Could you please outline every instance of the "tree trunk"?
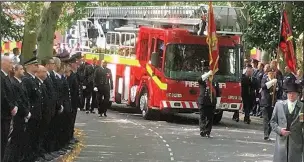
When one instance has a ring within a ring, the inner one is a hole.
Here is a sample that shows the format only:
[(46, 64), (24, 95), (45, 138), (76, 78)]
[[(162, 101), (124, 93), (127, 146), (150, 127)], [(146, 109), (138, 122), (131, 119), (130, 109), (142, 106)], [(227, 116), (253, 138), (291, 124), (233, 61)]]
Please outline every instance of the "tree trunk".
[(24, 60), (20, 60), (22, 64), (25, 60), (27, 60), (33, 57), (33, 51), (35, 51), (37, 39), (36, 41), (37, 34), (36, 34), (38, 22), (40, 15), (38, 14), (36, 14), (40, 12), (40, 5), (36, 3), (32, 2), (28, 2), (28, 5), (26, 9), (26, 13), (24, 31), (22, 44), (22, 48), (21, 50), (23, 57)]
[(264, 64), (268, 64), (270, 60), (270, 53), (264, 50), (262, 50), (261, 53), (261, 59)]
[(41, 12), (40, 26), (39, 27), (37, 40), (38, 44), (37, 52), (39, 61), (50, 58), (53, 56), (53, 49), (54, 35), (56, 28), (57, 22), (61, 13), (61, 12), (64, 2), (56, 2), (52, 1), (54, 2), (44, 2), (44, 4), (43, 8)]

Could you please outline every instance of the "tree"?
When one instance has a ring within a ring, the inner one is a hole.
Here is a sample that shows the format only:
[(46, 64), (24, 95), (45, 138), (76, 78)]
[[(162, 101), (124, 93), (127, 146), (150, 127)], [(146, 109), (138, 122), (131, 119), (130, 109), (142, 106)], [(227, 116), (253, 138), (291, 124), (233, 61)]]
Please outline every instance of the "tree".
[(65, 12), (62, 12), (57, 23), (57, 29), (63, 32), (70, 28), (73, 24), (76, 21), (84, 17), (85, 15), (85, 8), (88, 7), (92, 7), (97, 5), (94, 3), (80, 1), (78, 2), (65, 2), (61, 10)]
[[(281, 12), (283, 8), (283, 4), (276, 2), (266, 2), (246, 2), (244, 7), (248, 10), (249, 16), (249, 23), (247, 28), (244, 33), (247, 46), (251, 48), (256, 47), (265, 50), (269, 52), (276, 52), (278, 46), (280, 34), (280, 18)], [(286, 8), (289, 18), (290, 23), (293, 29), (293, 36), (298, 38), (300, 34), (304, 31), (304, 28), (302, 24), (304, 20), (303, 19), (304, 13), (303, 8), (304, 10), (304, 2), (287, 2)], [(296, 21), (298, 23), (292, 23)]]
[(24, 20), (25, 22), (22, 45), (22, 53), (24, 60), (27, 60), (33, 57), (33, 52), (36, 48), (37, 39), (36, 41), (38, 25), (40, 17), (40, 14), (39, 14), (43, 3), (39, 2), (25, 2), (24, 6), (23, 6), (25, 10)]
[(22, 33), (23, 25), (21, 24), (16, 23), (14, 18), (20, 18), (20, 14), (16, 14), (12, 9), (19, 10), (20, 8), (16, 4), (12, 4), (5, 2), (1, 2), (0, 7), (1, 5), (0, 12), (0, 18), (1, 26), (0, 30), (1, 40), (11, 40), (20, 41), (22, 38)]
[(61, 13), (64, 2), (58, 2), (52, 1), (54, 2), (44, 2), (44, 4), (41, 13), (41, 17), (38, 30), (37, 41), (38, 49), (37, 47), (38, 59), (39, 61), (50, 58), (52, 57), (53, 49), (54, 33), (56, 29), (57, 23), (58, 20)]

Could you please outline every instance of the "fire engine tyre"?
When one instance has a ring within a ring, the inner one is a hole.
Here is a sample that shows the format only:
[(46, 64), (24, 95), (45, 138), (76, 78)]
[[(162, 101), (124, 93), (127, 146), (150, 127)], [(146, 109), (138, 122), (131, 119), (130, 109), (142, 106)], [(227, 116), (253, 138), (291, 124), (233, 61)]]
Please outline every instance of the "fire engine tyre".
[(141, 93), (139, 100), (139, 107), (141, 111), (142, 115), (144, 119), (149, 120), (153, 119), (153, 114), (152, 109), (149, 109), (148, 106), (148, 93), (146, 89), (144, 88)]
[(221, 121), (223, 115), (223, 111), (217, 111), (219, 112), (215, 112), (213, 120), (213, 124), (215, 125), (220, 123), (219, 122)]

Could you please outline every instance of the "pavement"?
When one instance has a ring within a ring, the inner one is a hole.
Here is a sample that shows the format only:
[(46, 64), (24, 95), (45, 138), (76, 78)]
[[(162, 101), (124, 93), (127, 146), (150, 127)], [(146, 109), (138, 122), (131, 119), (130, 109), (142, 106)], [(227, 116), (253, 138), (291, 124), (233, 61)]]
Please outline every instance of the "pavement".
[(214, 137), (207, 139), (199, 136), (198, 121), (198, 114), (184, 114), (175, 116), (172, 122), (167, 122), (161, 119), (160, 121), (150, 121), (142, 119), (141, 114), (136, 113), (136, 110), (115, 105), (113, 110), (108, 110), (107, 117), (98, 117), (97, 114), (89, 114), (79, 111), (76, 123), (76, 127), (84, 131), (85, 135), (85, 146), (75, 161), (78, 162), (93, 162), (97, 161), (110, 162), (205, 162), (213, 161), (232, 162), (271, 162), (274, 149), (274, 141), (264, 141), (262, 127), (260, 118), (252, 118), (252, 123), (249, 125), (242, 122), (231, 121), (232, 113), (225, 112), (223, 119), (219, 125), (214, 126), (211, 135)]

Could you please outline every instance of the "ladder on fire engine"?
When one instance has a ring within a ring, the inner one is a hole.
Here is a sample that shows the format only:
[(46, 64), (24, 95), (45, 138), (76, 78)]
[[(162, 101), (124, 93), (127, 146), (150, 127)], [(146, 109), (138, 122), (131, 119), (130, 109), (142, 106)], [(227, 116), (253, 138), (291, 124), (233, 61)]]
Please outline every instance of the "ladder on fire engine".
[[(208, 9), (208, 5), (201, 5), (199, 6), (134, 6), (112, 7), (87, 7), (85, 12), (88, 19), (117, 20), (127, 20), (133, 22), (137, 21), (148, 22), (151, 24), (155, 24), (159, 23), (164, 24), (173, 24), (193, 26), (199, 25), (201, 21), (202, 15), (207, 15)], [(218, 6), (213, 6), (216, 21), (218, 29), (216, 33), (221, 34), (242, 35), (241, 26), (238, 22), (238, 17), (237, 13), (240, 12), (241, 14), (242, 7)]]
[[(136, 33), (139, 25), (153, 26), (154, 27), (161, 25), (170, 25), (185, 28), (195, 33), (198, 33), (199, 26), (202, 21), (202, 16), (207, 16), (208, 9), (208, 5), (202, 5), (198, 6), (134, 6), (112, 7), (86, 7), (86, 19), (97, 20), (100, 22), (105, 23), (109, 26), (109, 20), (121, 20), (128, 21), (127, 25), (121, 26), (115, 29), (116, 32), (107, 32), (106, 37), (106, 43), (109, 49), (110, 54), (118, 53), (123, 56), (129, 56), (134, 55), (135, 51)], [(213, 6), (213, 8), (217, 25), (217, 34), (242, 35), (241, 28), (238, 22), (237, 13), (241, 11), (242, 7), (218, 6)]]

